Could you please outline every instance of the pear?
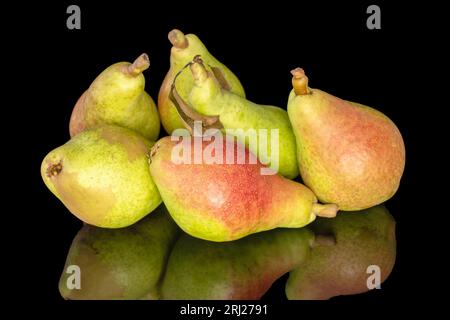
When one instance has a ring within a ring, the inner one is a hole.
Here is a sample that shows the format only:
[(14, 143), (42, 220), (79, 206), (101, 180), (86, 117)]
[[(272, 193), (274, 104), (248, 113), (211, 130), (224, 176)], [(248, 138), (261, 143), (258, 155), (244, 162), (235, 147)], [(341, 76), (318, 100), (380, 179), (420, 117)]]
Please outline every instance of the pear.
[[(196, 35), (192, 34), (184, 35), (180, 30), (174, 29), (167, 35), (172, 45), (170, 59), (170, 69), (166, 75), (159, 92), (158, 99), (158, 108), (163, 126), (167, 133), (171, 134), (176, 129), (185, 127), (174, 105), (169, 97), (172, 84), (177, 74), (184, 69), (185, 65), (189, 63), (197, 55), (201, 55), (206, 63), (218, 78), (223, 88), (240, 96), (245, 96), (244, 90), (238, 78), (224, 65), (208, 52), (207, 48)], [(186, 101), (193, 84), (193, 78), (189, 72), (182, 72), (179, 76), (177, 82), (176, 87), (181, 97)]]
[[(222, 88), (219, 82), (212, 72), (207, 70), (202, 60), (197, 56), (190, 66), (194, 81), (194, 85), (189, 96), (189, 106), (201, 114), (214, 117), (218, 116), (221, 125), (227, 133), (240, 139), (258, 158), (262, 163), (266, 164), (287, 178), (294, 178), (299, 174), (296, 153), (296, 142), (287, 112), (279, 107), (256, 104)], [(263, 150), (261, 145), (263, 137), (267, 143)], [(276, 134), (274, 142), (272, 134)]]
[(155, 209), (161, 202), (161, 198), (150, 174), (148, 166), (148, 156), (152, 143), (133, 131), (118, 126), (104, 126), (93, 129), (86, 130), (73, 137), (70, 141), (50, 152), (44, 159), (41, 166), (41, 175), (46, 185), (55, 196), (59, 198), (72, 213), (86, 223), (100, 227), (111, 228), (125, 227), (134, 223)]
[(306, 228), (294, 229), (285, 229), (281, 228), (252, 235), (236, 241), (217, 243), (194, 238), (186, 234), (182, 234), (176, 243), (170, 255), (165, 275), (162, 283), (161, 298), (180, 300), (186, 299), (209, 300), (247, 300), (260, 299), (268, 290), (274, 281), (306, 260), (310, 251), (310, 247), (314, 240), (314, 234)]
[(149, 57), (145, 54), (141, 54), (133, 63), (121, 62), (111, 65), (100, 74), (78, 100), (72, 112), (69, 127), (71, 137), (86, 129), (101, 125), (107, 124), (121, 126), (136, 131), (149, 140), (155, 141), (159, 137), (160, 125), (158, 111), (152, 98), (144, 91), (145, 79), (142, 72), (149, 67)]
[[(130, 227), (119, 229), (107, 229), (99, 228), (85, 224), (75, 237), (70, 248), (59, 283), (59, 289), (63, 298), (72, 300), (137, 299), (158, 299), (160, 295), (160, 281), (166, 266), (170, 251), (178, 235), (178, 228), (166, 211), (163, 204), (154, 213)], [(70, 266), (79, 266), (79, 283), (80, 287), (76, 287), (76, 276)]]
[[(206, 141), (208, 137), (166, 137), (159, 140), (152, 148), (150, 158), (150, 171), (163, 200), (176, 223), (186, 232), (195, 237), (218, 242), (235, 240), (254, 233), (281, 227), (299, 228), (315, 220), (316, 215), (334, 217), (338, 207), (332, 204), (326, 205), (318, 204), (315, 196), (312, 191), (303, 185), (276, 174), (265, 174), (265, 167), (241, 144), (226, 138), (212, 142)], [(245, 159), (255, 159), (254, 163), (247, 161), (239, 161), (240, 155), (244, 155)], [(207, 155), (214, 155), (216, 161), (211, 163)], [(181, 160), (175, 156), (182, 153), (186, 156)]]
[(309, 227), (318, 235), (334, 236), (336, 245), (326, 246), (318, 246), (312, 249), (308, 260), (301, 264), (291, 272), (286, 285), (286, 294), (289, 299), (316, 300), (321, 299), (328, 299), (335, 296), (362, 293), (368, 291), (375, 283), (377, 268), (380, 272), (380, 283), (384, 281), (390, 274), (395, 263), (396, 254), (395, 221), (388, 211), (384, 206), (378, 206), (357, 212), (342, 212), (334, 219), (318, 219)]
[(343, 210), (351, 211), (365, 209), (381, 203), (392, 197), (398, 188), (405, 164), (405, 147), (401, 134), (393, 122), (381, 112), (363, 105), (343, 100), (318, 89), (308, 88), (308, 79), (302, 69), (298, 68), (293, 71), (293, 89), (290, 94), (287, 108), (297, 142), (297, 154), (300, 172), (303, 181), (315, 193), (319, 200), (325, 203), (335, 203)]

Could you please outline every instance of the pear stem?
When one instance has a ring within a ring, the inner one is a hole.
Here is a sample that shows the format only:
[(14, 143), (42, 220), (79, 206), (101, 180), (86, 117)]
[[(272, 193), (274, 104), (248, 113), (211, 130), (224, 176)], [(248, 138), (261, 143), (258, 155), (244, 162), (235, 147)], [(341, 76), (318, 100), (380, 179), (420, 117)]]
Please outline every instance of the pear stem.
[(185, 36), (184, 33), (177, 29), (173, 29), (173, 30), (169, 32), (168, 37), (169, 40), (174, 47), (179, 49), (183, 49), (187, 47), (189, 43), (188, 44), (188, 40)]
[(126, 73), (127, 73), (132, 76), (136, 76), (142, 73), (144, 70), (148, 69), (150, 65), (150, 61), (148, 55), (145, 53), (143, 53), (131, 64), (126, 68)]
[(176, 88), (176, 81), (179, 75), (183, 72), (185, 68), (190, 67), (194, 62), (199, 63), (201, 60), (200, 56), (195, 56), (194, 60), (185, 65), (175, 76), (173, 80), (169, 94), (169, 98), (174, 105), (184, 125), (190, 132), (193, 136), (195, 124), (195, 121), (201, 121), (203, 129), (214, 128), (219, 129), (224, 128), (219, 120), (219, 116), (207, 116), (202, 114), (198, 112), (187, 103), (183, 99), (179, 94)]
[(293, 74), (292, 83), (293, 87), (296, 95), (305, 95), (310, 93), (310, 91), (308, 87), (308, 78), (305, 74), (304, 70), (301, 68), (297, 68), (291, 71), (292, 76)]
[(206, 69), (200, 56), (201, 55), (196, 55), (190, 65), (190, 69), (194, 79), (195, 83), (201, 83), (205, 81), (208, 77), (208, 73)]
[(322, 217), (332, 218), (336, 216), (337, 212), (339, 209), (337, 205), (335, 204), (322, 204), (317, 203), (313, 204), (312, 212), (317, 216)]

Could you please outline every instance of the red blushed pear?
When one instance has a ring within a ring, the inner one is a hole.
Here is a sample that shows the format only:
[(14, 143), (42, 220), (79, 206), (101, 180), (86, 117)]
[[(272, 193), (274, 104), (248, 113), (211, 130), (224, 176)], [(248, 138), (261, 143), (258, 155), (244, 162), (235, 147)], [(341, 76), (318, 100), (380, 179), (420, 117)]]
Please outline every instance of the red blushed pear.
[[(338, 207), (333, 204), (323, 205), (317, 203), (317, 199), (311, 190), (301, 184), (285, 178), (277, 174), (267, 175), (262, 174), (264, 166), (252, 155), (254, 162), (237, 163), (238, 155), (243, 153), (246, 159), (250, 159), (250, 153), (244, 146), (231, 139), (224, 138), (218, 143), (214, 139), (208, 142), (202, 137), (178, 137), (180, 141), (172, 141), (172, 137), (165, 137), (157, 142), (151, 150), (150, 170), (155, 183), (170, 214), (181, 228), (192, 236), (211, 241), (229, 241), (238, 239), (254, 233), (281, 227), (297, 228), (307, 225), (318, 216), (335, 217)], [(188, 149), (192, 151), (185, 161), (175, 161), (175, 155)], [(215, 156), (216, 163), (210, 163), (205, 157), (197, 158), (199, 150)], [(183, 144), (189, 148), (181, 149), (179, 144)], [(226, 152), (231, 152), (231, 158)]]
[(292, 71), (293, 77), (293, 89), (290, 93), (287, 110), (297, 142), (297, 156), (301, 175), (304, 182), (316, 195), (321, 202), (337, 204), (341, 210), (353, 211), (368, 208), (384, 202), (393, 196), (398, 188), (405, 164), (405, 147), (401, 134), (393, 122), (381, 112), (366, 106), (341, 99), (318, 89), (308, 88), (308, 79), (302, 69), (298, 68)]

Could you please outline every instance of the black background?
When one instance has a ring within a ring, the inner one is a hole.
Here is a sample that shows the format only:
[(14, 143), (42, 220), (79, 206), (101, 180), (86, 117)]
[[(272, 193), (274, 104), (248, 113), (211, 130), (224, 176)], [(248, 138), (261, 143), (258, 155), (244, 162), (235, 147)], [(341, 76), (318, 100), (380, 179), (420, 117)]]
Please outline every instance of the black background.
[[(364, 310), (382, 310), (387, 306), (392, 306), (413, 293), (418, 280), (413, 273), (417, 265), (413, 265), (418, 241), (414, 236), (416, 208), (409, 200), (416, 198), (420, 159), (418, 144), (422, 138), (416, 129), (420, 119), (418, 109), (403, 98), (411, 94), (410, 82), (414, 74), (409, 65), (411, 40), (414, 32), (407, 20), (411, 18), (407, 6), (396, 7), (380, 1), (352, 3), (321, 3), (308, 1), (256, 3), (199, 1), (159, 3), (151, 1), (126, 1), (116, 4), (106, 2), (60, 1), (60, 3), (35, 5), (22, 12), (12, 25), (13, 29), (25, 21), (34, 27), (26, 31), (29, 41), (21, 37), (14, 39), (23, 46), (16, 60), (27, 62), (18, 66), (27, 71), (27, 82), (32, 88), (21, 93), (24, 99), (33, 99), (28, 106), (27, 130), (32, 136), (31, 146), (27, 150), (27, 165), (25, 171), (30, 192), (22, 203), (27, 206), (26, 237), (18, 243), (12, 268), (21, 273), (21, 277), (14, 277), (13, 282), (25, 281), (18, 288), (22, 293), (25, 286), (34, 294), (28, 296), (34, 301), (42, 301), (42, 306), (65, 307), (74, 310), (86, 305), (78, 302), (66, 302), (61, 299), (57, 286), (69, 247), (81, 224), (47, 189), (40, 178), (39, 165), (46, 154), (69, 139), (68, 126), (71, 111), (77, 99), (97, 75), (108, 66), (119, 61), (131, 61), (144, 51), (150, 55), (151, 67), (145, 72), (147, 92), (156, 100), (159, 87), (169, 67), (170, 44), (166, 34), (173, 28), (198, 35), (213, 55), (231, 69), (240, 79), (246, 91), (247, 98), (257, 103), (277, 105), (285, 109), (291, 86), (290, 70), (298, 66), (303, 67), (309, 76), (311, 87), (319, 88), (342, 98), (372, 106), (386, 114), (397, 124), (405, 140), (407, 155), (406, 168), (399, 191), (386, 205), (397, 221), (398, 256), (394, 270), (381, 289), (355, 296), (336, 298), (326, 304), (329, 308), (345, 309), (356, 302)], [(284, 276), (263, 298), (275, 303), (273, 312), (304, 310), (325, 311), (317, 303), (284, 302)], [(66, 25), (66, 7), (72, 3), (81, 6), (81, 30), (67, 30)], [(372, 3), (381, 6), (381, 30), (367, 30), (366, 25), (366, 7)], [(147, 308), (161, 308), (176, 316), (176, 309), (166, 303), (149, 303)], [(33, 285), (29, 286), (29, 277), (33, 277)]]

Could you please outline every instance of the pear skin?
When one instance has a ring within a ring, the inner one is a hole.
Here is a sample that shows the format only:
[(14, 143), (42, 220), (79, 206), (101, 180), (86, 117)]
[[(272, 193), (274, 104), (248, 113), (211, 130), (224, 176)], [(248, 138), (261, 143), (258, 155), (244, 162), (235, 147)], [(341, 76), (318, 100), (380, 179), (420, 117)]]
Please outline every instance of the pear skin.
[(121, 62), (112, 65), (106, 69), (95, 79), (91, 85), (82, 95), (77, 102), (72, 112), (69, 127), (71, 137), (86, 129), (105, 124), (121, 126), (136, 131), (149, 140), (154, 141), (158, 138), (160, 129), (159, 117), (155, 102), (144, 90), (145, 84), (145, 79), (142, 72), (149, 67), (149, 59), (146, 54), (142, 54), (133, 63)]
[[(223, 89), (214, 74), (206, 69), (205, 65), (201, 59), (197, 57), (190, 66), (194, 81), (194, 85), (189, 96), (189, 105), (201, 114), (209, 116), (219, 116), (219, 120), (226, 132), (241, 139), (253, 154), (257, 155), (261, 162), (276, 170), (282, 175), (291, 179), (296, 177), (299, 173), (298, 168), (296, 150), (296, 141), (287, 112), (279, 107), (256, 104), (238, 95)], [(260, 144), (262, 137), (268, 142), (263, 152)], [(252, 138), (249, 130), (255, 133), (256, 138)], [(272, 142), (272, 133), (278, 134)], [(272, 161), (276, 161), (276, 165), (274, 166)], [(254, 143), (248, 143), (253, 139)]]
[(318, 219), (309, 227), (315, 232), (316, 236), (321, 235), (332, 236), (336, 239), (334, 245), (317, 246), (313, 248), (307, 260), (290, 273), (286, 286), (286, 294), (289, 299), (312, 300), (323, 300), (336, 296), (362, 293), (368, 291), (368, 283), (375, 284), (368, 278), (374, 275), (374, 270), (369, 266), (378, 266), (380, 273), (380, 284), (388, 277), (394, 267), (396, 255), (395, 221), (388, 211), (384, 206), (377, 206), (372, 208), (357, 212), (342, 212), (334, 219)]
[[(161, 139), (152, 147), (150, 169), (153, 178), (162, 198), (175, 222), (186, 232), (195, 237), (216, 242), (236, 240), (253, 233), (281, 227), (299, 228), (315, 220), (316, 215), (335, 217), (338, 207), (332, 204), (326, 205), (318, 204), (315, 195), (305, 186), (276, 174), (268, 175), (262, 174), (266, 168), (241, 144), (226, 138), (212, 142), (205, 141), (204, 137), (166, 137)], [(197, 157), (198, 152), (215, 156), (215, 163), (210, 162), (205, 157)], [(186, 154), (185, 161), (178, 161), (174, 156), (181, 153)], [(246, 159), (254, 158), (254, 164), (247, 160), (243, 163), (237, 160), (243, 154)]]
[(279, 229), (273, 230), (252, 235), (236, 241), (220, 243), (201, 240), (184, 234), (178, 239), (171, 253), (162, 285), (161, 294), (162, 299), (182, 300), (186, 299), (211, 300), (253, 300), (260, 299), (268, 290), (275, 280), (304, 262), (308, 257), (311, 245), (314, 240), (314, 234), (306, 228), (294, 229)]
[[(70, 248), (59, 283), (59, 290), (63, 298), (71, 300), (104, 300), (127, 299), (158, 299), (160, 295), (160, 282), (166, 266), (170, 251), (178, 235), (178, 229), (162, 204), (152, 215), (147, 217), (130, 227), (118, 229), (107, 229), (99, 228), (85, 224), (75, 237)], [(80, 271), (79, 288), (75, 287), (76, 282), (73, 271), (70, 270), (69, 266), (78, 266)]]
[(41, 175), (46, 185), (53, 194), (60, 199), (69, 210), (82, 221), (95, 226), (109, 228), (119, 228), (131, 225), (155, 209), (161, 202), (161, 198), (150, 174), (148, 166), (148, 157), (152, 143), (133, 131), (118, 126), (105, 126), (86, 130), (73, 137), (70, 141), (50, 152), (44, 159), (41, 166)]
[(381, 203), (392, 197), (398, 189), (405, 164), (405, 147), (401, 134), (393, 122), (381, 112), (363, 105), (343, 100), (318, 89), (308, 88), (308, 79), (301, 68), (293, 70), (293, 89), (290, 94), (287, 108), (297, 142), (297, 155), (301, 177), (306, 185), (315, 193), (319, 200), (325, 203), (335, 203), (343, 210), (351, 211), (365, 209)]
[[(201, 55), (203, 59), (220, 80), (223, 88), (240, 96), (245, 97), (245, 92), (239, 80), (225, 65), (220, 62), (209, 52), (205, 46), (197, 36), (193, 34), (184, 35), (180, 30), (174, 29), (169, 33), (168, 38), (172, 45), (170, 59), (170, 69), (166, 75), (159, 92), (158, 99), (158, 108), (162, 123), (164, 128), (167, 133), (171, 134), (175, 129), (184, 128), (183, 122), (178, 113), (176, 108), (169, 98), (170, 90), (175, 77), (196, 55)], [(176, 87), (181, 97), (186, 101), (194, 82), (192, 76), (189, 72), (181, 72), (178, 77)]]

